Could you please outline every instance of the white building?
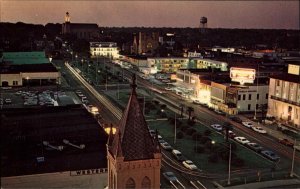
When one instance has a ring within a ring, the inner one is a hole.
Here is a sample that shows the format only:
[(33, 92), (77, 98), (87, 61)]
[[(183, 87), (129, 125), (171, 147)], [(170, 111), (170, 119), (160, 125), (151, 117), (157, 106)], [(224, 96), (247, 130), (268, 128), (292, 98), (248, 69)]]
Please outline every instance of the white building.
[(229, 48), (219, 47), (216, 47), (212, 48), (212, 51), (216, 51), (215, 52), (219, 51), (229, 53), (234, 53), (235, 52), (235, 48)]
[(268, 115), (273, 116), (279, 121), (289, 127), (300, 130), (300, 71), (300, 66), (298, 62), (294, 64), (289, 64), (288, 69), (288, 73), (283, 74), (279, 75), (274, 75), (270, 77), (269, 97), (268, 104), (269, 105), (268, 110)]
[(113, 42), (90, 42), (90, 49), (91, 57), (94, 58), (98, 56), (102, 56), (107, 57), (114, 59), (119, 58), (119, 51), (117, 45), (117, 43)]

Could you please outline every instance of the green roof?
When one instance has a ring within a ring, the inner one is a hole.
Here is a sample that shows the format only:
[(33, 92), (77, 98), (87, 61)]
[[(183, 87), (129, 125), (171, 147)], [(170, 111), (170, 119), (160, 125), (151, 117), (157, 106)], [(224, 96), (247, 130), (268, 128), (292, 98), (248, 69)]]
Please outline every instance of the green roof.
[(8, 62), (10, 62), (15, 65), (26, 64), (43, 64), (50, 63), (49, 59), (48, 58), (47, 59), (44, 51), (39, 51), (35, 52), (3, 52), (3, 61)]

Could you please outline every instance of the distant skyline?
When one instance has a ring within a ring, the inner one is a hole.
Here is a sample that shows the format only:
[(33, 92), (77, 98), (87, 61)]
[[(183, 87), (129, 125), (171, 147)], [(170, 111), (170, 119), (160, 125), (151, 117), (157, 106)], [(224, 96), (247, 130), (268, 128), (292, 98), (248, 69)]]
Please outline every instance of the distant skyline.
[(51, 0), (32, 1), (22, 0), (0, 0), (1, 22), (10, 22), (14, 23), (19, 22), (39, 24), (56, 23), (64, 23), (65, 12), (69, 12), (71, 17), (71, 23), (96, 23), (100, 26), (109, 27), (182, 27), (199, 27), (200, 23), (200, 19), (203, 15), (208, 18), (208, 28), (243, 28), (248, 29), (252, 28), (259, 29), (299, 29), (299, 1), (295, 0), (277, 1), (104, 1), (100, 0), (88, 1), (75, 1), (67, 0), (63, 1)]

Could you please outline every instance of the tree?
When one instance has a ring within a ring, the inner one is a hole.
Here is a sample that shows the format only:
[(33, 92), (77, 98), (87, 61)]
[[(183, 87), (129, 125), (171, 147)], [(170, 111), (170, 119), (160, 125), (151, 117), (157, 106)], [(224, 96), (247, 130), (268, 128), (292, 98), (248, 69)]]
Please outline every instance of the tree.
[(193, 107), (189, 107), (187, 108), (188, 116), (189, 116), (188, 119), (190, 122), (191, 115), (193, 111), (194, 113), (194, 108)]
[(224, 128), (226, 133), (225, 132), (226, 138), (227, 143), (228, 141), (228, 137), (229, 129), (230, 131), (232, 129), (232, 125), (228, 122), (224, 122), (223, 127)]

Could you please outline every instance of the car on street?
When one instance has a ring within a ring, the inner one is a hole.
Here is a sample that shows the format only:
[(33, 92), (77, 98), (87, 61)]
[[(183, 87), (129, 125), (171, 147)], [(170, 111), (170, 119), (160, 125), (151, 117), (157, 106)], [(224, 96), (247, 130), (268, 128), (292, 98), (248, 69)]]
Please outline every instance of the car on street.
[(174, 173), (172, 172), (164, 172), (163, 175), (165, 178), (166, 179), (171, 182), (174, 182), (178, 180)]
[(249, 142), (251, 143), (246, 143), (246, 147), (247, 147), (257, 152), (259, 152), (263, 150), (263, 147), (259, 145), (256, 143)]
[(232, 117), (228, 117), (233, 121), (238, 123), (242, 123), (243, 122), (242, 119), (236, 116), (230, 116)]
[(197, 170), (198, 169), (196, 165), (190, 160), (186, 160), (182, 162), (185, 167), (191, 170)]
[(242, 122), (242, 124), (246, 127), (250, 128), (254, 125), (250, 122)]
[(168, 87), (166, 87), (165, 90), (170, 91), (172, 91), (172, 88)]
[(287, 146), (293, 147), (294, 145), (295, 144), (291, 141), (285, 138), (281, 138), (280, 140), (279, 138), (279, 143), (283, 144)]
[(223, 127), (219, 124), (212, 124), (211, 127), (217, 131), (219, 131), (219, 132), (223, 130)]
[(153, 137), (155, 137), (156, 133), (156, 131), (154, 130), (149, 130), (150, 135)]
[(182, 155), (182, 153), (181, 152), (175, 149), (174, 150), (173, 148), (172, 153), (176, 159), (177, 160), (181, 162), (187, 159)]
[(173, 149), (171, 145), (169, 143), (165, 142), (164, 143), (160, 143), (161, 147), (166, 150), (169, 151), (171, 151)]
[(257, 132), (262, 134), (266, 134), (268, 132), (261, 127), (252, 127), (253, 130)]
[(240, 143), (246, 145), (244, 144), (251, 142), (244, 137), (234, 137), (234, 141), (235, 140)]
[(277, 161), (276, 162), (280, 160), (280, 157), (272, 151), (270, 150), (264, 150), (260, 152), (262, 153), (261, 154), (269, 159), (273, 161)]

